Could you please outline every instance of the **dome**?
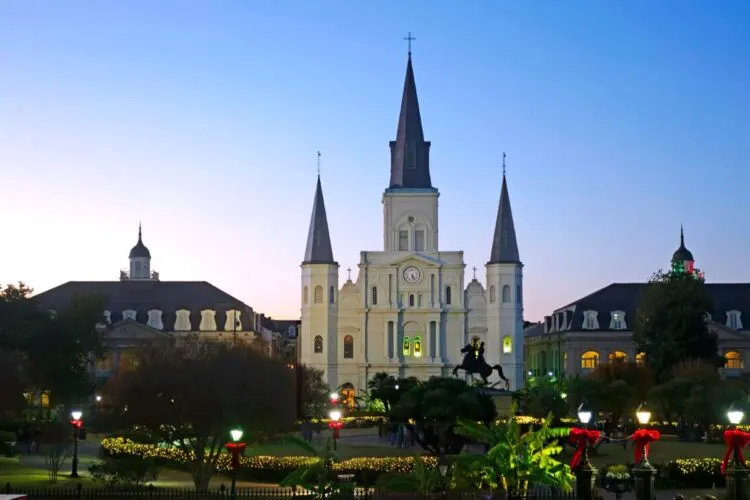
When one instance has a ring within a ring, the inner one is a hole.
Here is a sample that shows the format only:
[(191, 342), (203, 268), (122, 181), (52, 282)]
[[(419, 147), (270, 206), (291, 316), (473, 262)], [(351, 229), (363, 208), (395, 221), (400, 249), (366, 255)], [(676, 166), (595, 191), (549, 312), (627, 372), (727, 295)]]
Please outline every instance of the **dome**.
[(147, 247), (143, 244), (142, 239), (142, 235), (141, 226), (139, 225), (138, 241), (136, 245), (132, 248), (129, 254), (129, 259), (138, 258), (151, 258), (150, 252)]
[(675, 262), (694, 261), (694, 258), (691, 252), (685, 247), (684, 240), (684, 232), (681, 226), (680, 246), (674, 253), (672, 257), (672, 261)]

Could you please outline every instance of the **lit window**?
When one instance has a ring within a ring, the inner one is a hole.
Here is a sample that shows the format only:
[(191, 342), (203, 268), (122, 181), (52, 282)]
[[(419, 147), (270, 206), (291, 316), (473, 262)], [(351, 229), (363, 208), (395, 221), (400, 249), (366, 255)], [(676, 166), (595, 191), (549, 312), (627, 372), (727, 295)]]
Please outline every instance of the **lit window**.
[(402, 350), (403, 356), (410, 356), (411, 354), (411, 347), (410, 338), (408, 337), (404, 337), (403, 339), (402, 346)]
[(512, 338), (507, 335), (503, 337), (502, 348), (502, 350), (504, 354), (512, 353)]
[(641, 365), (643, 365), (645, 362), (645, 353), (643, 352), (639, 352), (636, 356), (635, 358), (636, 364)]
[(627, 360), (627, 356), (625, 352), (619, 351), (613, 351), (608, 355), (608, 359), (610, 363), (615, 362), (626, 362)]
[(50, 404), (50, 397), (49, 392), (46, 391), (41, 393), (40, 398), (40, 406), (44, 408), (48, 408)]
[(612, 330), (622, 330), (626, 329), (625, 317), (625, 313), (622, 311), (611, 311), (611, 319), (609, 327)]
[(422, 340), (420, 336), (416, 336), (414, 339), (413, 344), (413, 355), (416, 357), (421, 357), (422, 355)]
[(725, 362), (724, 367), (728, 369), (744, 369), (744, 361), (740, 353), (736, 351), (729, 351), (724, 354)]
[(112, 371), (114, 367), (113, 360), (111, 353), (105, 353), (103, 357), (96, 359), (96, 363), (95, 368), (98, 371)]
[(314, 353), (323, 353), (323, 340), (322, 336), (318, 335), (314, 337)]
[(594, 351), (586, 351), (581, 357), (581, 368), (588, 369), (593, 369), (597, 367), (599, 363), (599, 359), (600, 357), (598, 352)]

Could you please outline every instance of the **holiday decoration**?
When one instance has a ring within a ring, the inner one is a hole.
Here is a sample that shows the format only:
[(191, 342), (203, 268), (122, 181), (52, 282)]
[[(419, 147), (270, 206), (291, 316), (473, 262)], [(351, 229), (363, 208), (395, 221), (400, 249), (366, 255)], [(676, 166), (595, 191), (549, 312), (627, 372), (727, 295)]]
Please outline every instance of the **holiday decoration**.
[(571, 460), (570, 467), (571, 469), (575, 469), (581, 462), (587, 446), (596, 444), (595, 443), (600, 439), (601, 433), (595, 430), (589, 430), (578, 428), (571, 428), (569, 434), (570, 442), (577, 448)]
[(721, 473), (725, 474), (726, 468), (731, 458), (733, 458), (735, 462), (744, 467), (745, 465), (745, 460), (743, 448), (750, 444), (750, 433), (739, 430), (726, 430), (724, 433), (724, 440), (727, 445), (727, 450), (721, 464)]
[(647, 429), (644, 428), (636, 430), (632, 437), (634, 444), (634, 460), (637, 465), (643, 461), (648, 461), (649, 444), (660, 439), (660, 434), (658, 430), (654, 429)]

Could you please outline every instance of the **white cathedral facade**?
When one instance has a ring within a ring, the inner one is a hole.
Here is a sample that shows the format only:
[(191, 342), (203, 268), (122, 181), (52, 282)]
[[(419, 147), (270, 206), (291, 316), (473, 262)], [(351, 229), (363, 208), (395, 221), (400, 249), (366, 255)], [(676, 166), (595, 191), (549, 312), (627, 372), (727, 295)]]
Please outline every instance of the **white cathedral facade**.
[[(486, 288), (475, 279), (466, 284), (463, 252), (441, 250), (439, 242), (438, 190), (432, 186), (429, 167), (430, 142), (424, 139), (411, 58), (409, 53), (396, 140), (390, 142), (391, 158), (390, 182), (383, 195), (383, 248), (378, 251), (361, 251), (357, 281), (348, 280), (339, 290), (339, 264), (334, 260), (320, 178), (317, 183), (306, 249), (301, 268), (301, 330), (297, 345), (299, 362), (323, 371), (328, 385), (350, 395), (367, 388), (367, 381), (376, 373), (385, 372), (398, 377), (450, 376), (453, 368), (464, 359), (460, 349), (476, 336), (485, 343), (485, 359), (491, 366), (500, 363), (513, 391), (523, 386), (523, 278), (506, 181), (504, 174), (494, 235), (487, 229), (490, 258), (486, 265)], [(500, 381), (496, 372), (489, 378), (492, 383)]]

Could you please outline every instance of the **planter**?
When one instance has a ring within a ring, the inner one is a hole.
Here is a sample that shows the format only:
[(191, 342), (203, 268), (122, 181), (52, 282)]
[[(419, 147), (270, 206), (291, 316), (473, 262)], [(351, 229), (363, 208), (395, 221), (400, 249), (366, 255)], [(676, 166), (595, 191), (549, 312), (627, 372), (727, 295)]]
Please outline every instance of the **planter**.
[(619, 478), (607, 477), (606, 475), (602, 479), (602, 485), (605, 490), (613, 493), (618, 500), (620, 499), (623, 494), (631, 491), (633, 483), (631, 477), (623, 478)]

